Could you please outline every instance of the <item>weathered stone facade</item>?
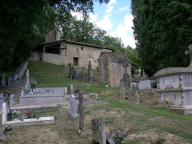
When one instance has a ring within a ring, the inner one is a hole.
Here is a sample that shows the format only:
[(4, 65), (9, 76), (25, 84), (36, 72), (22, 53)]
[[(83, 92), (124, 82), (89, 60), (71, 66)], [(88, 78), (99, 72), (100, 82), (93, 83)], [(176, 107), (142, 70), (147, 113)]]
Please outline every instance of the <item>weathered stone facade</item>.
[[(77, 42), (64, 40), (57, 40), (59, 41), (51, 42), (47, 42), (42, 45), (44, 45), (40, 55), (36, 54), (37, 55), (33, 54), (36, 58), (34, 56), (33, 59), (39, 60), (39, 59), (45, 62), (46, 62), (59, 65), (66, 64), (66, 65), (70, 64), (74, 66), (87, 68), (89, 62), (90, 60), (92, 64), (92, 68), (95, 69), (98, 67), (98, 60), (101, 53), (102, 52), (112, 52), (112, 50), (94, 45)], [(38, 55), (39, 56), (42, 58), (37, 58)]]
[(102, 52), (99, 58), (99, 62), (100, 78), (101, 83), (107, 83), (111, 86), (114, 87), (116, 87), (120, 85), (120, 80), (124, 80), (125, 86), (128, 87), (130, 86), (131, 76), (131, 66), (128, 61), (128, 59), (123, 56), (110, 52)]

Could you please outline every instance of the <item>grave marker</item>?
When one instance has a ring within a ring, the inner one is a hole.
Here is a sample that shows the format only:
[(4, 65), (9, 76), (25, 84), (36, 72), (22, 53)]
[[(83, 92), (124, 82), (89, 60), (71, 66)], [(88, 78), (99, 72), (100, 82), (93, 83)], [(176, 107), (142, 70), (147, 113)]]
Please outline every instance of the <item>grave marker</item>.
[(5, 103), (3, 103), (2, 108), (2, 125), (5, 125), (7, 121), (7, 104)]
[(123, 79), (121, 79), (120, 82), (120, 98), (125, 99), (125, 84)]
[(89, 61), (88, 66), (88, 81), (91, 82), (92, 82), (93, 78), (92, 64), (90, 59)]
[(70, 100), (70, 110), (69, 115), (73, 118), (77, 118), (78, 117), (77, 108), (75, 96), (72, 94), (70, 97), (69, 102)]
[(82, 131), (84, 127), (84, 122), (85, 116), (84, 112), (83, 99), (83, 93), (80, 92), (78, 96), (79, 103), (78, 107), (79, 119), (79, 130), (81, 130)]

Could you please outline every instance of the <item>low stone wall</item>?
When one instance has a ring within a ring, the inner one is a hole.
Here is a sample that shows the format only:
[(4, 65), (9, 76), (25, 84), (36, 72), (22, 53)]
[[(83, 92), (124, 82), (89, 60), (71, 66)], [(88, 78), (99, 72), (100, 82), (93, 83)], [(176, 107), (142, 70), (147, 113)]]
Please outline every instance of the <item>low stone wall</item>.
[(156, 90), (152, 89), (153, 90), (148, 90), (138, 91), (139, 97), (141, 102), (147, 104), (151, 105), (155, 105), (159, 104), (160, 100), (160, 95)]
[(45, 63), (46, 62), (58, 65), (67, 64), (67, 57), (66, 56), (62, 56), (58, 54), (55, 54), (45, 53), (41, 56), (43, 56), (42, 59)]

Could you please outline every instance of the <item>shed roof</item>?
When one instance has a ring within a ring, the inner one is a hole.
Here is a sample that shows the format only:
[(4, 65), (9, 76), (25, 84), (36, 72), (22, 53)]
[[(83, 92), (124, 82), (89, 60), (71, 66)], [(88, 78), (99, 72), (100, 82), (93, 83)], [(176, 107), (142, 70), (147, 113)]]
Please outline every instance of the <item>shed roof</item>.
[(78, 45), (87, 46), (100, 49), (106, 49), (110, 50), (114, 52), (114, 50), (113, 49), (100, 46), (92, 44), (91, 44), (80, 42), (73, 41), (69, 40), (68, 40), (63, 39), (59, 40), (47, 42), (41, 43), (45, 46), (48, 45), (52, 45), (62, 43), (67, 43), (74, 44)]
[(188, 66), (190, 67), (171, 67), (162, 69), (158, 71), (153, 75), (156, 77), (160, 77), (164, 76), (177, 74), (182, 73), (192, 73), (192, 66)]

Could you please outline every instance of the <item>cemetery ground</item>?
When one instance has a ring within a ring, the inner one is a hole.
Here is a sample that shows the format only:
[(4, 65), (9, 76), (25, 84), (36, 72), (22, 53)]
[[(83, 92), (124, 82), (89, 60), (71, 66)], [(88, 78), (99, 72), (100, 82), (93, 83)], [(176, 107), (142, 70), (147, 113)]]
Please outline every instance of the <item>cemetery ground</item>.
[(38, 111), (34, 113), (39, 116), (45, 116), (50, 115), (55, 116), (56, 121), (54, 125), (49, 125), (33, 126), (12, 128), (14, 130), (10, 132), (10, 136), (8, 140), (7, 144), (90, 144), (92, 139), (91, 128), (91, 119), (93, 118), (100, 117), (104, 118), (106, 126), (108, 131), (118, 130), (123, 131), (128, 131), (128, 135), (126, 139), (125, 137), (124, 143), (129, 144), (151, 144), (159, 144), (163, 143), (176, 144), (192, 143), (192, 116), (185, 116), (173, 112), (169, 112), (167, 109), (160, 107), (154, 107), (149, 105), (143, 104), (138, 104), (134, 101), (124, 100), (119, 99), (119, 88), (110, 88), (97, 84), (91, 84), (84, 82), (74, 81), (67, 78), (67, 74), (68, 72), (65, 66), (58, 66), (50, 64), (44, 63), (34, 62), (30, 62), (29, 66), (32, 77), (37, 80), (38, 86), (43, 87), (60, 87), (69, 86), (73, 84), (75, 88), (77, 86), (85, 92), (91, 92), (98, 93), (100, 97), (104, 103), (96, 105), (89, 105), (85, 107), (85, 126), (83, 132), (81, 133), (78, 132), (78, 120), (71, 121), (68, 116), (66, 106), (60, 106), (56, 109), (50, 111), (42, 112)]

